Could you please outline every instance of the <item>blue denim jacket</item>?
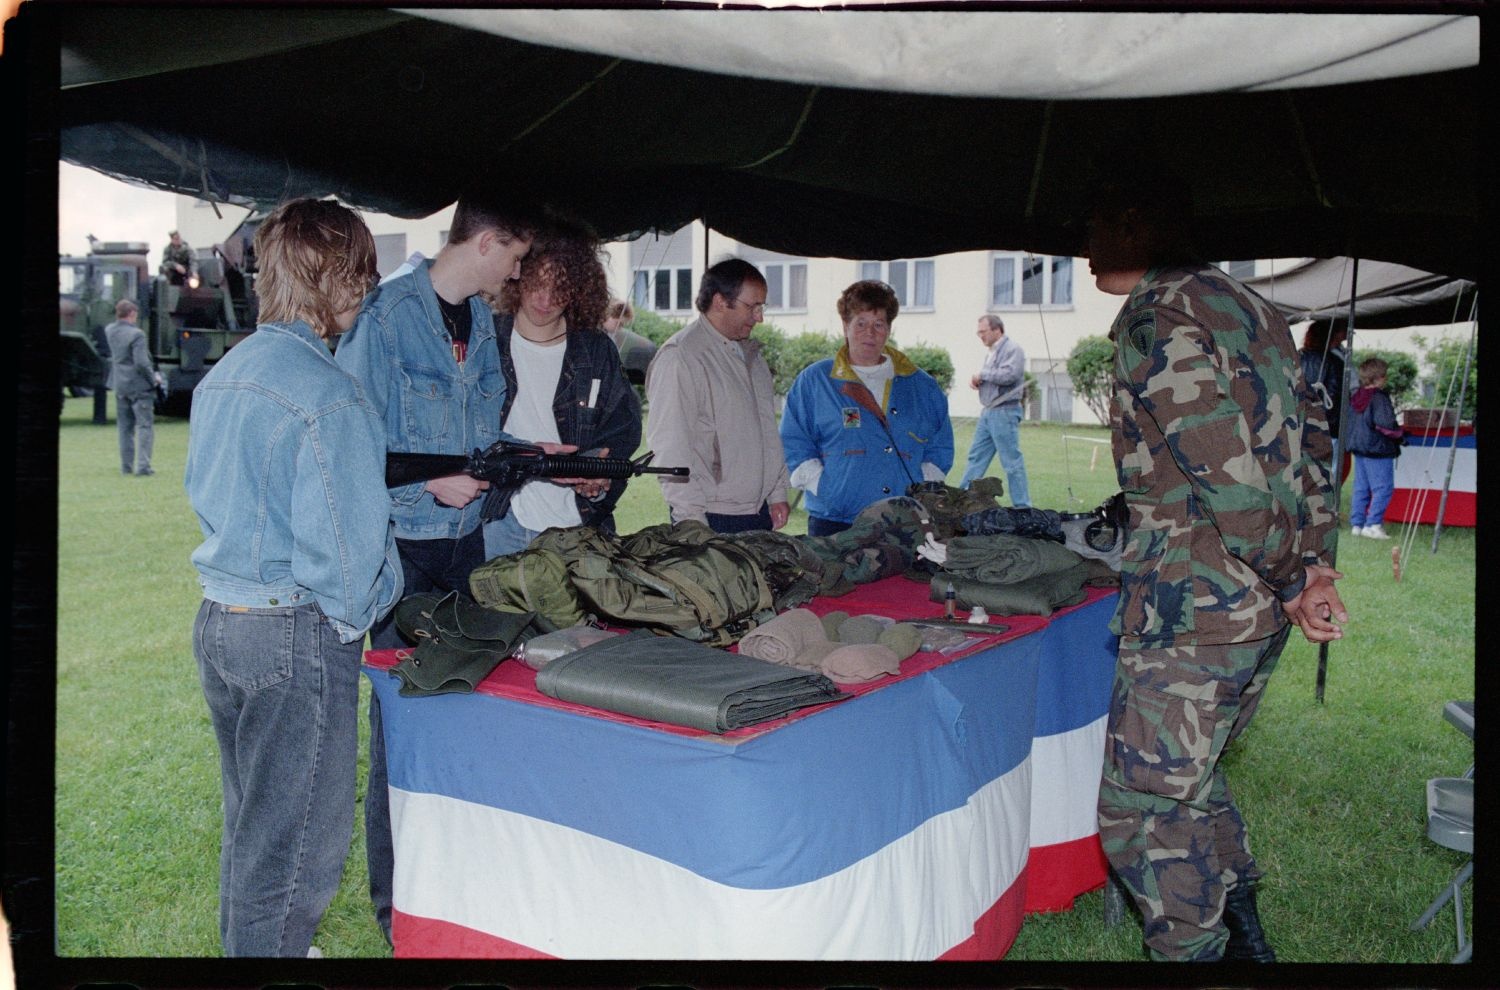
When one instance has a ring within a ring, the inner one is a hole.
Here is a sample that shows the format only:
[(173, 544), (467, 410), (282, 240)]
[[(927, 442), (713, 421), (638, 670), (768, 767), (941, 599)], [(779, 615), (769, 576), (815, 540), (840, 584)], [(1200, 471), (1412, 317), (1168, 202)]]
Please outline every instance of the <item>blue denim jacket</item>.
[(381, 424), (358, 383), (337, 367), (327, 347), (306, 323), (264, 324), (224, 356), (195, 388), (184, 485), (206, 539), (191, 556), (207, 599), (229, 606), (272, 608), (317, 603), (345, 643), (358, 639), (399, 600), (404, 586), (384, 486), (384, 446)]
[[(357, 379), (384, 422), (387, 450), (410, 453), (468, 454), (501, 438), (500, 412), (505, 387), (499, 364), (492, 313), (478, 296), (469, 298), (472, 326), (466, 361), (460, 367), (454, 356), (430, 276), (431, 260), (424, 261), (408, 274), (381, 284), (367, 299), (353, 329), (338, 342), (335, 361)], [(390, 490), (396, 537), (413, 540), (463, 537), (479, 526), (483, 496), (461, 509), (442, 505), (420, 483)]]

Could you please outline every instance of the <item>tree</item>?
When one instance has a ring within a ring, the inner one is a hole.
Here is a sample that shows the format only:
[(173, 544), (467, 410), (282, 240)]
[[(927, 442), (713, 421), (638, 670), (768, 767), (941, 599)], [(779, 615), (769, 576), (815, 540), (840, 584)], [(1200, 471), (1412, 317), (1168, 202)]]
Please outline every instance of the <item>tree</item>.
[[(1435, 341), (1430, 345), (1424, 337), (1417, 335), (1412, 338), (1422, 350), (1424, 363), (1432, 369), (1431, 375), (1422, 378), (1423, 392), (1430, 390), (1432, 405), (1448, 407), (1459, 402), (1459, 392), (1463, 391), (1463, 403), (1459, 420), (1473, 420), (1477, 412), (1477, 339), (1474, 343), (1475, 354), (1469, 355), (1469, 340), (1446, 338)], [(1463, 384), (1467, 368), (1467, 384)]]
[(1075, 392), (1098, 418), (1101, 424), (1107, 425), (1109, 420), (1109, 408), (1112, 390), (1115, 349), (1113, 344), (1103, 336), (1088, 336), (1079, 340), (1070, 353), (1066, 367)]
[(1359, 387), (1358, 369), (1360, 364), (1371, 358), (1378, 358), (1387, 362), (1387, 380), (1386, 389), (1397, 411), (1411, 406), (1418, 398), (1418, 364), (1410, 354), (1398, 351), (1371, 349), (1358, 351), (1353, 354), (1350, 386), (1351, 390)]

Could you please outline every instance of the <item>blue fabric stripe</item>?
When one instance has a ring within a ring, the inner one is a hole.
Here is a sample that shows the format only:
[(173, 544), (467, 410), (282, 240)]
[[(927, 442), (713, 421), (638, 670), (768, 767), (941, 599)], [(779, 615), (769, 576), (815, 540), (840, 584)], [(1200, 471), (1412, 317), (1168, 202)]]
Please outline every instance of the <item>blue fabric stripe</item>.
[[(391, 786), (481, 803), (575, 828), (666, 860), (714, 881), (742, 888), (771, 889), (807, 882), (838, 871), (905, 835), (933, 816), (962, 806), (972, 794), (1026, 760), (1033, 735), (1084, 725), (1102, 715), (1110, 680), (1098, 691), (1101, 641), (1112, 598), (1053, 623), (1048, 629), (839, 704), (745, 741), (686, 737), (480, 694), (401, 698), (398, 679), (367, 670), (382, 702)], [(1038, 669), (1044, 655), (1058, 669), (1042, 677), (1061, 712), (1037, 720)]]

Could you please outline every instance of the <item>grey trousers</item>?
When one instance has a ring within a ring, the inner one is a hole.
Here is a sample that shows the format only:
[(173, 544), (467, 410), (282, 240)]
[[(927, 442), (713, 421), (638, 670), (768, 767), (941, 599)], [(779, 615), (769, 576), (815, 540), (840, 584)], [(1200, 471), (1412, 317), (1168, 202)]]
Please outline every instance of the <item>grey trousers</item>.
[(154, 399), (150, 394), (129, 398), (117, 393), (117, 422), (122, 473), (145, 473), (150, 471), (154, 436)]

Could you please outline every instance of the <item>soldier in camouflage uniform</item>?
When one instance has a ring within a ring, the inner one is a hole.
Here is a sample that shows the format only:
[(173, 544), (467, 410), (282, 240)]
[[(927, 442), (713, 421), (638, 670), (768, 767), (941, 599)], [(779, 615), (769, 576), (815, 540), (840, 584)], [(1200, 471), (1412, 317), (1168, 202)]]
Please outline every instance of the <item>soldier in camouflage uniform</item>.
[(196, 269), (196, 261), (194, 251), (183, 239), (179, 231), (169, 232), (169, 242), (164, 248), (159, 271), (173, 285), (184, 285)]
[(1261, 877), (1219, 762), (1224, 750), (1250, 722), (1294, 621), (1314, 643), (1338, 638), (1348, 617), (1332, 582), (1342, 576), (1330, 566), (1336, 523), (1324, 469), (1330, 441), (1322, 410), (1307, 401), (1296, 349), (1284, 319), (1257, 295), (1213, 266), (1189, 262), (1184, 185), (1145, 179), (1103, 191), (1090, 220), (1088, 253), (1100, 290), (1128, 297), (1110, 332), (1117, 352), (1111, 416), (1118, 475), (1129, 512), (1119, 606), (1111, 627), (1120, 637), (1099, 806), (1100, 837), (1110, 864), (1141, 910), (1146, 945), (1154, 959), (1275, 961), (1257, 916), (1252, 885)]

